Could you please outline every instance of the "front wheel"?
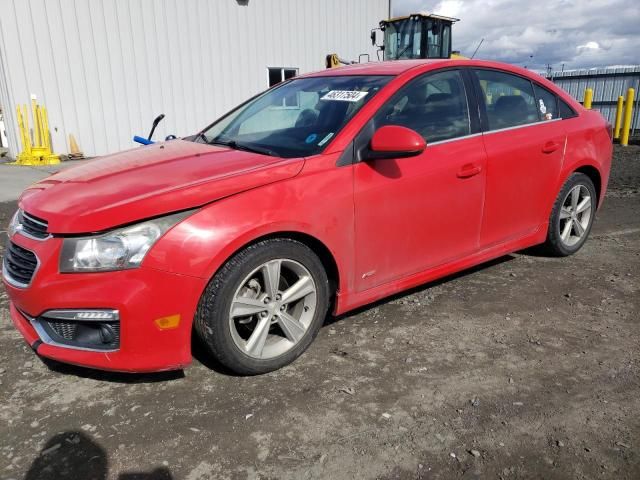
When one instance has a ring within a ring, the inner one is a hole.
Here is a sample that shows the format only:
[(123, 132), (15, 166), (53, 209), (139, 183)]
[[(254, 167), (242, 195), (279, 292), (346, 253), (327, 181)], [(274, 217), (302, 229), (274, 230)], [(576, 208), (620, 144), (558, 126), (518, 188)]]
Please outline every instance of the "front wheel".
[(214, 277), (203, 294), (195, 317), (195, 330), (216, 360), (236, 373), (250, 375), (268, 372), (289, 364), (305, 351), (315, 337), (326, 316), (329, 300), (329, 284), (322, 263), (315, 253), (305, 245), (292, 239), (269, 239), (251, 245), (230, 259)]
[(593, 183), (589, 177), (582, 173), (573, 173), (563, 186), (555, 202), (550, 218), (547, 239), (545, 246), (549, 253), (556, 256), (568, 256), (578, 251), (587, 239), (592, 226), (595, 215), (597, 200), (597, 194)]

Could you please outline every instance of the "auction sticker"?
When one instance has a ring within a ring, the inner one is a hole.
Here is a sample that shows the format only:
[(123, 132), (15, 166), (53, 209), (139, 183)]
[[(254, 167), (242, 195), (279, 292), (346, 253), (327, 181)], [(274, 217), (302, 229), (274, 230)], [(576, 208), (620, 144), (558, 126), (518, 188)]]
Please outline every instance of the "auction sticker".
[(357, 102), (366, 96), (369, 92), (359, 91), (352, 91), (332, 90), (325, 94), (321, 99), (322, 100), (340, 101), (353, 102)]

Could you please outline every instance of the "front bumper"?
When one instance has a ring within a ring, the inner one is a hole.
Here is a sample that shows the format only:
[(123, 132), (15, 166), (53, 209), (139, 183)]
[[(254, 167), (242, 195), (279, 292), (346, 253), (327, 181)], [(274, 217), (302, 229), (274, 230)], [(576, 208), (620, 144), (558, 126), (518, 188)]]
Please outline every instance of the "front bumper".
[[(42, 242), (15, 235), (11, 241), (36, 253), (40, 261), (40, 267), (27, 288), (18, 288), (3, 280), (10, 299), (10, 314), (13, 322), (29, 344), (39, 355), (62, 362), (105, 370), (132, 372), (145, 372), (181, 369), (191, 362), (191, 326), (200, 295), (206, 285), (205, 279), (171, 273), (146, 267), (113, 272), (66, 274), (58, 273), (58, 258), (61, 240), (55, 237)], [(66, 346), (53, 345), (39, 335), (29, 317), (35, 318), (52, 309), (114, 309), (120, 312), (120, 345), (116, 351), (89, 351)], [(178, 327), (170, 329), (160, 329), (153, 320), (176, 315), (180, 318)]]

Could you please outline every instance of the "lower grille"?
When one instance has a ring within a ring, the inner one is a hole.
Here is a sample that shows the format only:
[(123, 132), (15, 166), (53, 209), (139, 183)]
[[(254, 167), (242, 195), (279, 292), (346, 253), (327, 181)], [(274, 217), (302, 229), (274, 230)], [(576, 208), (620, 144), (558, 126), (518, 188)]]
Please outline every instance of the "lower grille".
[(96, 350), (114, 350), (119, 348), (120, 342), (120, 321), (72, 321), (53, 319), (42, 316), (36, 319), (54, 343), (75, 348), (82, 348)]
[[(50, 328), (55, 331), (57, 335), (68, 341), (76, 340), (76, 334), (82, 325), (78, 322), (74, 321), (75, 322), (46, 320)], [(113, 333), (113, 340), (109, 343), (119, 344), (120, 338), (120, 326), (118, 322), (112, 322), (108, 324)], [(92, 322), (91, 325), (99, 326), (105, 324), (96, 324), (96, 322)], [(83, 322), (86, 324), (90, 322)]]
[(3, 261), (3, 274), (8, 282), (13, 285), (24, 288), (30, 284), (38, 264), (37, 256), (31, 251), (21, 247), (10, 241), (9, 241), (6, 248)]
[(58, 335), (62, 337), (66, 340), (73, 340), (74, 338), (77, 327), (77, 322), (57, 322), (49, 321), (49, 325)]

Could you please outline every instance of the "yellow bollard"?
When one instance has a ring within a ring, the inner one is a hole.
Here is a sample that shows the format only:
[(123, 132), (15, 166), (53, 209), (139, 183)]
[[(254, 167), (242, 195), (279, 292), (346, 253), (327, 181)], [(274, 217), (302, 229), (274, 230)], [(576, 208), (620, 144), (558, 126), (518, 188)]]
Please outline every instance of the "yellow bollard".
[(618, 139), (620, 137), (620, 133), (622, 118), (623, 111), (624, 97), (620, 95), (618, 98), (615, 118), (614, 133), (614, 139)]
[(622, 128), (621, 145), (626, 146), (628, 145), (632, 116), (632, 110), (635, 92), (633, 88), (629, 88), (627, 91)]
[(45, 124), (43, 111), (43, 107), (39, 106), (37, 110), (38, 114), (39, 123), (40, 141), (40, 146), (48, 149), (47, 141), (46, 140), (46, 136), (48, 136), (48, 130), (46, 134), (45, 131)]
[(583, 106), (587, 109), (591, 109), (593, 97), (593, 90), (592, 88), (588, 88), (585, 90)]
[(42, 128), (41, 130), (43, 133), (43, 146), (50, 151), (50, 140), (48, 122), (48, 118), (45, 106), (40, 106), (40, 112)]
[(37, 147), (41, 146), (40, 141), (40, 125), (38, 113), (38, 108), (35, 96), (32, 96), (31, 101), (32, 114), (33, 124), (33, 147)]
[(20, 136), (23, 149), (23, 154), (31, 155), (31, 143), (29, 135), (28, 122), (27, 116), (23, 114), (23, 110), (19, 104), (16, 108), (17, 114), (17, 120), (20, 132)]
[(17, 118), (23, 150), (17, 156), (15, 164), (22, 165), (50, 165), (60, 163), (60, 157), (51, 151), (51, 142), (47, 112), (45, 107), (37, 104), (35, 96), (32, 96), (31, 103), (31, 109), (33, 117), (33, 135), (29, 128), (29, 110), (27, 105), (17, 106)]

